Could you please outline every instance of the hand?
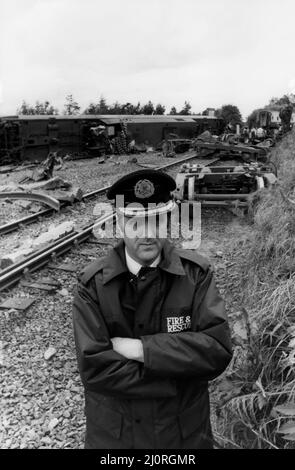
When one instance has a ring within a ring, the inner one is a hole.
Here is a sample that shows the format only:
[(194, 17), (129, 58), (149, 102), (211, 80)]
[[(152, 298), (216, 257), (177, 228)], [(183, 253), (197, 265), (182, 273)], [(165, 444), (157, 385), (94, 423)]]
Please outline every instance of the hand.
[(128, 359), (135, 360), (140, 362), (144, 362), (143, 348), (142, 341), (138, 339), (128, 338), (115, 337), (110, 339), (113, 345), (113, 349), (120, 354)]

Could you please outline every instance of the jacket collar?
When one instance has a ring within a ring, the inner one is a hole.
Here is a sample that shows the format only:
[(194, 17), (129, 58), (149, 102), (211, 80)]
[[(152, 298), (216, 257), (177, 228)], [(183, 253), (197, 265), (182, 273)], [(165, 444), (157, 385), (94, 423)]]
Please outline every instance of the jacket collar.
[(165, 271), (175, 275), (184, 275), (186, 274), (184, 269), (179, 255), (173, 244), (172, 244), (166, 240), (166, 241), (163, 247), (162, 256), (163, 254), (162, 259), (159, 265), (160, 268)]
[[(125, 259), (125, 248), (124, 241), (122, 240), (113, 248), (105, 259), (103, 265), (103, 284), (105, 284), (113, 279), (123, 273), (128, 272), (128, 270)], [(162, 259), (159, 265), (158, 264), (159, 268), (169, 273), (176, 275), (186, 275), (180, 258), (174, 246), (170, 242), (166, 241), (163, 247), (162, 254)]]
[[(132, 258), (129, 254), (125, 245), (125, 258), (127, 267), (130, 272), (134, 275), (138, 275), (139, 272), (142, 267), (142, 265)], [(154, 268), (158, 266), (161, 260), (161, 254), (158, 255), (158, 256), (149, 267)]]

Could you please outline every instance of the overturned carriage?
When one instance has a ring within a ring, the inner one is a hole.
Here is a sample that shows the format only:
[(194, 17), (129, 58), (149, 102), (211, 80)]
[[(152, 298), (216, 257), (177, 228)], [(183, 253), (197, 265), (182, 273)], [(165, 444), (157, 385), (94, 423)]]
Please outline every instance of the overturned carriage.
[[(156, 148), (159, 143), (173, 134), (184, 139), (190, 139), (196, 137), (206, 129), (217, 135), (223, 130), (223, 121), (213, 116), (204, 116), (192, 115), (188, 116), (142, 115), (72, 115), (68, 116), (30, 115), (21, 115), (17, 116), (0, 117), (0, 163), (4, 164), (12, 161), (19, 162), (26, 160), (44, 160), (51, 151), (59, 151), (62, 156), (68, 153), (85, 153), (85, 156), (98, 156), (105, 151), (109, 142), (121, 133), (123, 124), (130, 139), (134, 140), (139, 147), (150, 146)], [(104, 132), (96, 131), (103, 126)]]

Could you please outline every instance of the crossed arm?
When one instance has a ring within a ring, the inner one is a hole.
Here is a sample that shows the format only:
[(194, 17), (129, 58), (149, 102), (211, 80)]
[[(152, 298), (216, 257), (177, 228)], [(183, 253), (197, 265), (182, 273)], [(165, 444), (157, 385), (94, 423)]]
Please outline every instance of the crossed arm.
[(148, 398), (163, 398), (174, 397), (177, 393), (175, 380), (168, 378), (154, 378), (146, 376), (143, 362), (143, 356), (140, 350), (141, 341), (128, 338), (110, 338), (105, 320), (100, 310), (95, 291), (91, 286), (87, 288), (80, 283), (74, 300), (73, 311), (73, 322), (78, 364), (82, 381), (86, 389), (106, 395), (129, 399)]
[(217, 376), (225, 369), (231, 358), (231, 349), (230, 336), (222, 299), (217, 291), (212, 275), (208, 272), (196, 293), (192, 314), (192, 330), (173, 334), (163, 332), (151, 335), (144, 335), (139, 339), (115, 337), (110, 338), (104, 318), (100, 310), (94, 286), (93, 288), (80, 285), (74, 303), (74, 326), (78, 363), (83, 382), (88, 389), (97, 390), (106, 395), (119, 395), (127, 398), (152, 397), (170, 397), (176, 394), (176, 380), (193, 376), (202, 380), (211, 380)]
[(143, 345), (142, 341), (138, 339), (128, 338), (115, 337), (111, 339), (114, 351), (120, 354), (126, 358), (131, 360), (135, 360), (140, 362), (144, 362), (144, 358)]

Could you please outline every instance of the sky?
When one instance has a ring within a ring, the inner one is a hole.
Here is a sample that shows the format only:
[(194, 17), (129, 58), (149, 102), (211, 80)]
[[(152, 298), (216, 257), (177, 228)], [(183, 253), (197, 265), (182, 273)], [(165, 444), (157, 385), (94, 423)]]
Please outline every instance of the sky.
[(89, 0), (0, 0), (0, 115), (15, 114), (23, 100), (34, 105), (36, 100), (43, 101), (47, 100), (62, 112), (66, 95), (72, 94), (83, 110), (92, 102), (98, 102), (102, 95), (110, 105), (115, 102), (146, 103), (149, 99), (155, 104), (160, 103), (166, 106), (167, 113), (173, 105), (180, 111), (186, 100), (190, 102), (193, 112), (201, 112), (208, 107), (218, 108), (225, 104), (237, 105), (245, 119), (256, 108), (266, 105), (272, 97), (295, 92), (295, 30), (294, 26), (295, 0)]

